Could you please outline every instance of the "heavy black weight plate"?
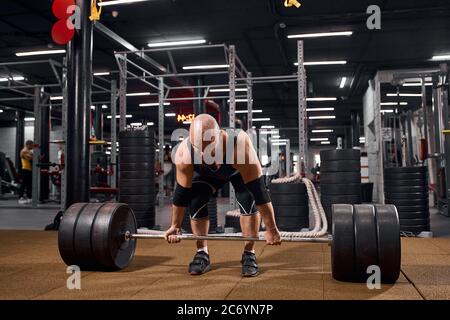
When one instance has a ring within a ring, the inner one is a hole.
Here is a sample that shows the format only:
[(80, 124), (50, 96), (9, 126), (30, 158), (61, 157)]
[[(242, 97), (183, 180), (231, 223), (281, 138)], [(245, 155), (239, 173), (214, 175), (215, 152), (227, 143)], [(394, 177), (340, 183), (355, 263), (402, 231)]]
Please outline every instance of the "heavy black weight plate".
[[(422, 173), (386, 173), (384, 174), (384, 178), (386, 181), (399, 180), (426, 180), (427, 178), (426, 174)], [(386, 183), (387, 185), (390, 183)]]
[(424, 199), (428, 199), (428, 193), (385, 193), (385, 197), (391, 200), (407, 200)]
[(155, 144), (154, 139), (150, 138), (119, 138), (119, 147), (123, 147), (140, 146), (154, 147)]
[(334, 279), (341, 281), (347, 281), (354, 280), (355, 268), (354, 241), (354, 226), (353, 222), (354, 216), (354, 209), (352, 205), (342, 204), (334, 205), (332, 209), (333, 213), (332, 235), (333, 239), (331, 247), (331, 252), (332, 274)]
[(137, 187), (121, 187), (119, 190), (120, 195), (154, 195), (155, 191), (155, 187), (153, 186), (141, 186)]
[(146, 178), (150, 179), (154, 179), (155, 175), (153, 171), (147, 170), (149, 171), (122, 171), (118, 174), (120, 174), (120, 180), (125, 179), (146, 179)]
[(356, 204), (361, 203), (361, 197), (360, 195), (346, 196), (347, 195), (340, 196), (336, 196), (322, 195), (321, 198), (321, 203), (325, 206), (330, 206), (334, 204)]
[(361, 183), (353, 184), (329, 184), (321, 183), (320, 186), (320, 190), (321, 194), (326, 195), (361, 195)]
[(309, 215), (309, 206), (305, 205), (306, 206), (278, 206), (274, 207), (274, 212), (276, 217), (308, 217)]
[(421, 218), (417, 219), (400, 219), (400, 225), (403, 226), (407, 226), (424, 225), (429, 225), (430, 223), (430, 219), (428, 218), (419, 219)]
[(119, 159), (119, 163), (121, 164), (130, 163), (134, 163), (151, 162), (155, 160), (154, 156), (146, 155), (130, 155), (122, 153), (120, 153)]
[(77, 257), (75, 249), (74, 238), (75, 230), (77, 223), (78, 217), (83, 210), (87, 205), (87, 203), (75, 203), (66, 210), (61, 221), (58, 233), (58, 246), (60, 255), (64, 262), (68, 265), (77, 265)]
[(119, 155), (125, 154), (130, 155), (146, 155), (149, 157), (154, 155), (156, 151), (155, 152), (155, 147), (145, 146), (119, 146)]
[(425, 179), (419, 179), (405, 180), (396, 179), (392, 180), (385, 180), (385, 188), (396, 187), (426, 187), (427, 185), (427, 180)]
[(336, 173), (345, 172), (359, 172), (361, 168), (360, 165), (360, 161), (358, 160), (340, 160), (336, 161), (322, 161), (320, 167), (320, 172), (332, 172)]
[(125, 130), (119, 132), (119, 138), (155, 138), (155, 134), (154, 130)]
[(309, 219), (308, 217), (304, 217), (302, 218), (276, 218), (277, 227), (278, 227), (280, 231), (285, 231), (290, 232), (295, 231), (299, 231), (304, 228), (309, 228)]
[(148, 186), (155, 186), (155, 182), (154, 179), (149, 178), (143, 179), (123, 179), (121, 178), (119, 182), (119, 188), (135, 187)]
[(361, 183), (361, 173), (359, 172), (342, 172), (338, 173), (321, 173), (320, 176), (320, 183), (323, 184), (336, 184), (357, 183)]
[(418, 212), (427, 213), (429, 212), (429, 208), (427, 204), (425, 205), (420, 205), (402, 206), (396, 206), (399, 213), (401, 213), (406, 212), (404, 213), (411, 212)]
[(126, 204), (118, 203), (105, 203), (98, 213), (92, 231), (92, 237), (93, 251), (97, 261), (98, 266), (105, 270), (118, 270), (126, 268), (132, 260), (134, 255), (136, 244), (136, 239), (126, 241), (124, 235), (126, 231), (133, 233), (137, 233), (137, 223), (132, 211)]
[(271, 197), (272, 202), (273, 206), (303, 206), (308, 205), (308, 196), (306, 195), (288, 195), (272, 194)]
[(121, 195), (120, 197), (120, 201), (123, 203), (130, 204), (147, 203), (155, 201), (154, 200), (154, 196), (150, 195)]
[(92, 233), (92, 228), (95, 222), (97, 214), (103, 205), (102, 203), (91, 203), (85, 207), (80, 213), (78, 217), (75, 229), (74, 236), (75, 251), (76, 253), (78, 263), (76, 264), (82, 269), (89, 269), (95, 267), (96, 263), (92, 248), (92, 241), (91, 237)]
[(399, 212), (399, 218), (400, 220), (411, 219), (429, 219), (430, 217), (430, 216), (429, 212)]
[(430, 231), (430, 225), (417, 225), (415, 226), (400, 226), (400, 231), (405, 232), (411, 232), (417, 234), (421, 233), (419, 232)]
[(355, 276), (357, 280), (366, 281), (368, 276), (367, 271), (368, 266), (378, 265), (378, 254), (377, 231), (375, 212), (375, 207), (372, 205), (366, 205), (354, 205), (354, 223), (355, 245)]
[(334, 149), (336, 150), (331, 150), (321, 151), (320, 153), (320, 157), (321, 161), (340, 160), (357, 160), (359, 161), (361, 157), (360, 151), (359, 150), (349, 149)]
[(288, 183), (278, 184), (272, 183), (270, 184), (269, 185), (269, 189), (272, 195), (275, 194), (307, 194), (307, 189), (305, 184), (303, 183)]
[(392, 204), (398, 206), (424, 206), (428, 204), (428, 199), (409, 199), (405, 200), (401, 199), (394, 199), (386, 198), (385, 201), (386, 204)]
[(387, 174), (408, 173), (418, 173), (425, 174), (427, 171), (427, 167), (421, 166), (417, 166), (415, 167), (398, 167), (384, 168), (384, 172)]
[(152, 162), (143, 162), (139, 163), (120, 163), (120, 165), (119, 167), (121, 171), (154, 171), (154, 163)]
[(395, 283), (400, 274), (401, 258), (401, 249), (400, 228), (398, 215), (395, 206), (387, 205), (375, 205), (376, 220), (377, 226), (378, 254), (378, 260), (381, 273), (381, 280), (385, 283)]
[(421, 193), (428, 194), (428, 188), (423, 186), (385, 186), (385, 192), (386, 194), (395, 193)]

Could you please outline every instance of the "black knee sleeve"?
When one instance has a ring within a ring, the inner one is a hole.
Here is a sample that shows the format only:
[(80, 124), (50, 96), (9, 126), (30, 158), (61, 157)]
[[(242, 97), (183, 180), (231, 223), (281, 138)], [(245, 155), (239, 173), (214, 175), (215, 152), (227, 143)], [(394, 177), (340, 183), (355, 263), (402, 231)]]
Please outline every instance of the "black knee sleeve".
[(243, 192), (236, 192), (236, 198), (241, 214), (246, 216), (251, 215), (257, 214), (257, 210), (254, 198), (250, 192), (249, 191), (245, 191)]
[(255, 200), (255, 204), (257, 205), (261, 205), (266, 204), (271, 202), (271, 199), (267, 188), (264, 181), (264, 176), (262, 176), (250, 182), (245, 185), (248, 190), (250, 191), (253, 196)]

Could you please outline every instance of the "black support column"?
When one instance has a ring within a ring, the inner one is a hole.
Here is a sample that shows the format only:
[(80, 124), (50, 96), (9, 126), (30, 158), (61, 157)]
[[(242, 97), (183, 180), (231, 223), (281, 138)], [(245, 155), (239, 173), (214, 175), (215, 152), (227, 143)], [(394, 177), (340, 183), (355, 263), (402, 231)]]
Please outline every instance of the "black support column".
[(81, 18), (81, 30), (78, 30), (75, 36), (68, 46), (67, 51), (67, 67), (68, 71), (67, 80), (67, 99), (68, 103), (67, 118), (66, 163), (66, 202), (65, 207), (67, 208), (74, 203), (89, 201), (89, 189), (90, 185), (89, 176), (90, 172), (89, 161), (90, 114), (91, 98), (92, 70), (92, 52), (93, 30), (91, 21), (89, 21), (91, 0), (77, 0), (76, 3), (80, 8)]
[[(51, 122), (50, 121), (50, 107), (47, 105), (43, 105), (39, 108), (40, 116), (40, 123), (39, 121), (40, 128), (39, 133), (40, 137), (39, 137), (40, 161), (42, 163), (50, 163), (49, 151), (50, 129)], [(49, 175), (41, 175), (39, 181), (39, 201), (44, 202), (49, 199)]]
[[(96, 105), (95, 110), (94, 126), (95, 134), (97, 140), (103, 140), (103, 110), (101, 105)], [(95, 147), (96, 151), (102, 151), (102, 147), (103, 146), (99, 145)]]
[(359, 148), (360, 146), (360, 117), (358, 112), (351, 112), (351, 145), (348, 146), (351, 148)]
[[(194, 111), (195, 115), (198, 115), (206, 112), (205, 101), (206, 100), (197, 99), (199, 100), (194, 100)], [(200, 98), (204, 96), (203, 95), (204, 90), (201, 88), (195, 88), (194, 90), (194, 94), (196, 98)], [(203, 81), (202, 77), (197, 77), (196, 84), (198, 86), (202, 86), (204, 82)]]
[(25, 132), (25, 123), (24, 119), (25, 117), (25, 113), (21, 111), (17, 111), (16, 114), (16, 139), (15, 158), (15, 162), (16, 170), (19, 170), (21, 167), (20, 150), (24, 147), (25, 140), (24, 142)]

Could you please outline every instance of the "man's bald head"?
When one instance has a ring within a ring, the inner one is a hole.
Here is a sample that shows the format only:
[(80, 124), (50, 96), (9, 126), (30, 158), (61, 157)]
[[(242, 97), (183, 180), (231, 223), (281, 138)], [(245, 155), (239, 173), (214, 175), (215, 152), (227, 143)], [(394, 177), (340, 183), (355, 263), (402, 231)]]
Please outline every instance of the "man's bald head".
[[(198, 148), (202, 150), (209, 144), (210, 144), (213, 139), (209, 138), (212, 136), (216, 136), (220, 132), (220, 128), (216, 120), (211, 116), (207, 114), (201, 114), (196, 116), (190, 127), (189, 135), (191, 143)], [(206, 141), (203, 139), (206, 138)]]

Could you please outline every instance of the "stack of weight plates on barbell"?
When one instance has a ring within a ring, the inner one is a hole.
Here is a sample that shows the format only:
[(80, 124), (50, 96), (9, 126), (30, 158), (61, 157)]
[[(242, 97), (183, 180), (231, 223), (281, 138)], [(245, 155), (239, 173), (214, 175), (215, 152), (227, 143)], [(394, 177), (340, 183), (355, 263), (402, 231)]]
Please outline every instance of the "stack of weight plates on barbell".
[[(213, 197), (212, 196), (208, 203), (207, 210), (208, 208), (209, 224), (210, 224), (209, 229), (209, 233), (215, 233), (218, 225), (217, 220), (217, 198)], [(192, 211), (193, 210), (189, 207), (188, 207), (185, 213), (182, 224), (182, 230), (185, 232), (191, 233), (192, 231), (190, 220), (190, 215)]]
[(241, 232), (240, 217), (241, 216), (240, 212), (235, 210), (236, 211), (227, 212), (225, 216), (225, 228), (234, 228), (235, 232)]
[(139, 228), (145, 227), (150, 228), (154, 227), (155, 223), (155, 175), (154, 171), (155, 151), (155, 138), (154, 131), (146, 129), (147, 130), (128, 130), (119, 132), (119, 202), (128, 204), (135, 214), (137, 222)]
[(277, 225), (281, 231), (299, 231), (304, 228), (309, 228), (309, 205), (306, 185), (302, 183), (284, 183), (278, 184), (272, 183), (269, 187)]
[(417, 234), (421, 232), (430, 230), (430, 218), (429, 207), (428, 190), (427, 167), (421, 166), (415, 167), (393, 167), (384, 169), (385, 200), (386, 204), (392, 204), (396, 206), (399, 214), (401, 231), (410, 232)]
[(320, 151), (321, 166), (320, 167), (320, 183), (321, 201), (327, 217), (328, 225), (328, 231), (331, 232), (332, 220), (332, 210), (331, 208), (333, 204), (357, 204), (361, 203), (361, 166), (360, 162), (361, 156), (359, 150), (348, 149)]

